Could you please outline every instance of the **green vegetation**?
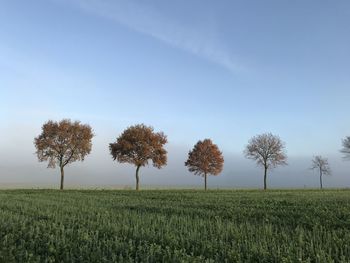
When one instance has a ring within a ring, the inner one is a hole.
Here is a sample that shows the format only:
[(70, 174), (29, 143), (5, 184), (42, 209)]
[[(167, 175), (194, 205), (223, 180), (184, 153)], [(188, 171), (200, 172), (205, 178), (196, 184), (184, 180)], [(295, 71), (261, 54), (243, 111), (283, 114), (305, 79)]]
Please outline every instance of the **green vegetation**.
[(255, 191), (188, 191), (184, 190), (142, 191), (99, 191), (11, 190), (2, 190), (0, 194), (0, 262), (328, 262), (350, 262), (350, 190), (333, 190), (319, 191), (313, 190)]

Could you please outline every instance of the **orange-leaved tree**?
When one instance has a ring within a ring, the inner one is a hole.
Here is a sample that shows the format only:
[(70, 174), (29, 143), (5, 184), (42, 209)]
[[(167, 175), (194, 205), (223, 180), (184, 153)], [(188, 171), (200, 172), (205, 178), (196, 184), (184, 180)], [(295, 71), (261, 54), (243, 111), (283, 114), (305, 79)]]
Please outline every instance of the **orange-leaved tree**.
[(143, 124), (130, 126), (118, 137), (115, 143), (110, 143), (109, 148), (113, 159), (121, 163), (128, 163), (136, 165), (136, 190), (139, 190), (139, 171), (140, 167), (147, 165), (150, 160), (152, 161), (154, 167), (159, 169), (163, 166), (167, 164), (167, 152), (164, 148), (164, 146), (167, 142), (167, 136), (162, 132), (154, 132), (154, 128)]
[(216, 175), (220, 174), (223, 168), (224, 160), (222, 153), (219, 149), (217, 145), (213, 143), (210, 139), (205, 139), (202, 141), (198, 141), (194, 147), (188, 154), (188, 159), (185, 164), (190, 172), (194, 172), (194, 174), (203, 176), (205, 184), (205, 190), (207, 190), (207, 175)]
[(64, 184), (64, 167), (69, 164), (76, 161), (83, 161), (86, 155), (87, 155), (91, 152), (93, 133), (91, 127), (86, 124), (82, 124), (78, 121), (73, 122), (68, 119), (64, 119), (59, 122), (55, 122), (50, 120), (42, 126), (42, 133), (34, 139), (34, 143), (37, 150), (36, 152), (39, 162), (48, 161), (48, 168), (55, 168), (57, 164), (60, 167), (61, 177), (60, 189), (63, 190)]

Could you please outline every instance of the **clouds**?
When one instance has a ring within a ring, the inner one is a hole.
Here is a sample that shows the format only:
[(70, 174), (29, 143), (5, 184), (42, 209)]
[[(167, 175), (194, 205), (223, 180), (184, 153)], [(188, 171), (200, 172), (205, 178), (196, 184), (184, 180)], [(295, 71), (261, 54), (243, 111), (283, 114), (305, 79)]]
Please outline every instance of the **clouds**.
[(88, 13), (94, 15), (99, 16), (114, 21), (140, 33), (150, 36), (173, 47), (181, 49), (202, 58), (219, 65), (227, 69), (232, 72), (236, 72), (242, 70), (242, 66), (238, 65), (229, 51), (219, 39), (216, 30), (213, 30), (213, 25), (207, 21), (203, 21), (200, 25), (186, 24), (178, 19), (173, 18), (165, 13), (155, 9), (149, 5), (131, 0), (116, 0), (118, 1), (106, 0), (102, 1), (98, 0), (74, 0), (70, 1), (62, 0), (55, 0), (61, 2), (70, 3)]

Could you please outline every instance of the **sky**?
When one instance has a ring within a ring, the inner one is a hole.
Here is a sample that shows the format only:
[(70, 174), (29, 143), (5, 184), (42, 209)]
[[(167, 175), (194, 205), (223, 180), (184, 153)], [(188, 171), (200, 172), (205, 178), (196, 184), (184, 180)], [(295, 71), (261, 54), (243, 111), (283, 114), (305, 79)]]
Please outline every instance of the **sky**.
[(342, 139), (350, 134), (349, 110), (350, 86), (350, 2), (346, 0), (293, 0), (240, 1), (182, 0), (172, 1), (150, 0), (37, 0), (30, 1), (2, 0), (0, 8), (0, 187), (59, 187), (59, 170), (47, 169), (47, 163), (39, 163), (35, 155), (34, 139), (41, 131), (42, 124), (50, 119), (57, 121), (66, 118), (90, 124), (94, 131), (92, 152), (83, 163), (75, 163), (66, 168), (65, 184), (72, 187), (134, 187), (134, 166), (113, 162), (108, 150), (108, 144), (114, 141), (126, 127), (140, 123), (153, 126), (156, 131), (163, 131), (168, 137), (168, 165), (160, 170), (150, 166), (141, 170), (141, 185), (179, 187), (202, 187), (203, 180), (187, 171), (184, 165), (188, 152), (199, 139), (211, 138), (224, 153), (225, 163), (222, 175), (209, 177), (208, 185), (212, 187), (241, 188), (262, 187), (263, 171), (252, 161), (244, 158), (243, 150), (252, 136), (266, 132), (276, 134), (285, 142), (289, 165), (275, 169), (269, 174), (268, 185), (274, 188), (295, 187), (318, 187), (318, 174), (310, 170), (313, 155), (328, 157), (333, 174), (324, 179), (324, 187), (350, 187), (350, 163), (343, 160), (340, 152)]

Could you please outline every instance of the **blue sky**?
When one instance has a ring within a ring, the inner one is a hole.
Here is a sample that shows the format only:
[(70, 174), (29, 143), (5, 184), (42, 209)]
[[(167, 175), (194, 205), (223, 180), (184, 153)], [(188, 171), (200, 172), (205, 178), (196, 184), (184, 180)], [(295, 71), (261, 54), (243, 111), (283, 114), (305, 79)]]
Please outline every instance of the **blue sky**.
[[(88, 169), (91, 185), (99, 182), (128, 184), (132, 168), (112, 164), (106, 146), (127, 126), (137, 123), (145, 123), (165, 132), (169, 139), (169, 167), (162, 171), (147, 170), (148, 182), (196, 184), (202, 182), (188, 174), (178, 179), (186, 170), (181, 167), (188, 151), (197, 140), (209, 137), (225, 152), (226, 166), (221, 179), (215, 179), (217, 184), (247, 186), (260, 185), (259, 171), (252, 162), (243, 159), (242, 152), (250, 137), (263, 132), (271, 132), (279, 135), (285, 141), (290, 159), (288, 167), (274, 171), (276, 186), (289, 186), (313, 185), (313, 177), (307, 167), (313, 155), (320, 154), (329, 157), (335, 171), (329, 183), (342, 186), (347, 182), (346, 171), (350, 169), (350, 163), (343, 162), (340, 155), (341, 139), (350, 134), (348, 101), (350, 97), (350, 1), (228, 1), (180, 0), (176, 1), (96, 0), (40, 0), (32, 1), (4, 0), (0, 8), (0, 112), (2, 136), (0, 153), (3, 158), (3, 176), (0, 182), (38, 182), (46, 178), (54, 178), (55, 171), (45, 170), (45, 164), (38, 164), (34, 155), (33, 138), (39, 133), (42, 123), (49, 119), (73, 118), (91, 124), (96, 134), (93, 153), (84, 164), (72, 165), (77, 183), (83, 176), (78, 173), (83, 169)], [(110, 167), (98, 178), (93, 172), (93, 167), (106, 167)], [(298, 183), (290, 179), (296, 172), (299, 176)], [(25, 171), (40, 175), (27, 175)], [(19, 166), (18, 157), (23, 160)]]

